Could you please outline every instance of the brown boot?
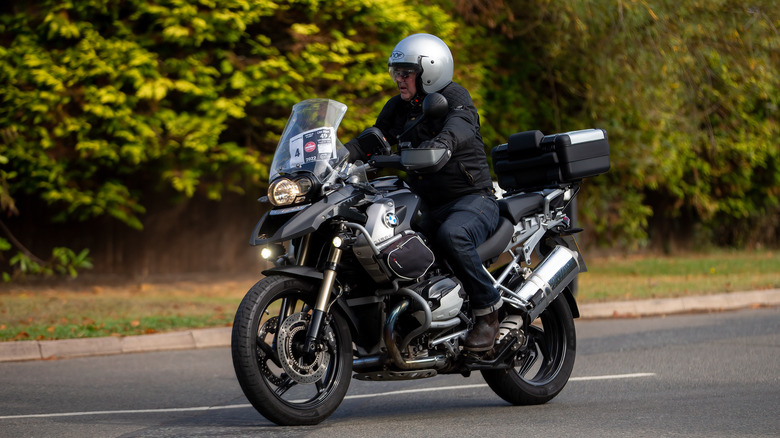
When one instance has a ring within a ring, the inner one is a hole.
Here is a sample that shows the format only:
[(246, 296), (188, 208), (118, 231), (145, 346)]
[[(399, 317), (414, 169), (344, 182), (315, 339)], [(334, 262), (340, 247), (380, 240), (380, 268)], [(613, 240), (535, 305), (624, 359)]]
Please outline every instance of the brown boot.
[(493, 346), (499, 330), (498, 310), (494, 310), (493, 312), (485, 315), (476, 317), (476, 323), (466, 338), (464, 345), (464, 349), (470, 351), (481, 352), (490, 350)]

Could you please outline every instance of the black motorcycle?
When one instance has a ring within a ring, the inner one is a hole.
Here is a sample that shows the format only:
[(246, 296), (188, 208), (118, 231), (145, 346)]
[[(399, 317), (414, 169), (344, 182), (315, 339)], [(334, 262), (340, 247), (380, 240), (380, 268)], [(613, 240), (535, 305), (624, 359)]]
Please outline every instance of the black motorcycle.
[[(369, 179), (367, 174), (388, 166), (409, 173), (435, 171), (446, 159), (447, 150), (403, 148), (393, 155), (380, 133), (368, 129), (358, 138), (362, 146), (377, 152), (365, 163), (349, 160), (349, 154), (337, 137), (337, 129), (348, 107), (330, 99), (312, 99), (295, 104), (276, 151), (270, 171), (268, 196), (260, 199), (273, 205), (257, 224), (250, 239), (274, 265), (246, 294), (237, 311), (232, 331), (232, 357), (237, 378), (248, 400), (265, 417), (280, 425), (318, 424), (332, 414), (346, 395), (351, 378), (372, 381), (405, 380), (457, 373), (466, 377), (478, 369), (494, 393), (515, 406), (547, 403), (563, 389), (573, 369), (576, 349), (574, 318), (580, 316), (570, 283), (586, 268), (573, 236), (576, 232), (564, 210), (576, 194), (583, 179), (609, 170), (609, 149), (605, 130), (593, 129), (545, 136), (537, 130), (515, 134), (491, 152), (499, 186), (507, 192), (499, 202), (501, 217), (497, 230), (477, 249), (502, 298), (500, 331), (492, 351), (477, 354), (463, 350), (462, 344), (474, 321), (469, 302), (457, 277), (442, 257), (437, 257), (417, 228), (424, 206), (402, 179), (394, 175)], [(447, 110), (444, 97), (435, 93), (426, 98), (423, 117)]]

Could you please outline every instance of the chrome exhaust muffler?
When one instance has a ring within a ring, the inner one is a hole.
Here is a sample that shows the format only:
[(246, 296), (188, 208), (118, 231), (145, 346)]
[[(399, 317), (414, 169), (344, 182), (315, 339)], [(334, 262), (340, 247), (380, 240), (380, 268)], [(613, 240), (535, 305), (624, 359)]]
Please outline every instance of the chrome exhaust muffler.
[(557, 297), (560, 293), (577, 275), (581, 270), (578, 253), (567, 248), (559, 245), (550, 253), (548, 257), (539, 264), (516, 292), (517, 296), (530, 305), (529, 315), (530, 321), (535, 320)]

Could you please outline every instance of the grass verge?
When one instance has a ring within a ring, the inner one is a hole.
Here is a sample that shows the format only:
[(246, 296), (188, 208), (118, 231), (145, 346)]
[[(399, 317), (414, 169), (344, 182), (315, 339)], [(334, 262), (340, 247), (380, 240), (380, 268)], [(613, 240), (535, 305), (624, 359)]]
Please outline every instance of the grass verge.
[(228, 279), (202, 276), (197, 279), (115, 283), (107, 285), (81, 285), (71, 282), (42, 286), (3, 285), (4, 290), (0, 291), (0, 341), (68, 339), (72, 338), (139, 335), (195, 328), (230, 326), (239, 303), (246, 292), (258, 279), (249, 277)]
[(579, 276), (578, 301), (585, 302), (680, 297), (694, 295), (780, 288), (780, 251), (718, 251), (705, 254), (689, 254), (684, 256), (636, 257), (608, 257), (588, 262), (589, 272)]
[[(230, 326), (236, 309), (243, 296), (257, 279), (248, 276), (239, 278), (200, 277), (174, 281), (134, 282), (105, 285), (81, 285), (71, 282), (42, 286), (0, 285), (0, 341), (68, 339), (87, 337), (137, 335), (195, 328)], [(589, 272), (580, 276), (578, 298), (579, 303), (620, 300), (672, 297), (774, 288), (780, 288), (780, 252), (717, 251), (712, 253), (669, 257), (610, 257), (588, 260)]]

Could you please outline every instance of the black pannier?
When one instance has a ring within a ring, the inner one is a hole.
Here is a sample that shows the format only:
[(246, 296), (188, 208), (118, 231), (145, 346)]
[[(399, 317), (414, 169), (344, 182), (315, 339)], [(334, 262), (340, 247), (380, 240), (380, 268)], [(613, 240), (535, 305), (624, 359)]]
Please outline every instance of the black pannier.
[(510, 192), (548, 187), (573, 182), (607, 172), (610, 168), (608, 139), (605, 129), (587, 129), (583, 130), (544, 136), (541, 131), (528, 131), (514, 134), (510, 136), (507, 143), (495, 147), (491, 152), (494, 170), (501, 188)]
[(407, 280), (413, 280), (424, 275), (433, 264), (435, 260), (434, 253), (430, 250), (417, 233), (412, 233), (408, 234), (404, 234), (401, 238), (394, 241), (380, 251), (381, 258), (389, 270), (397, 277)]

